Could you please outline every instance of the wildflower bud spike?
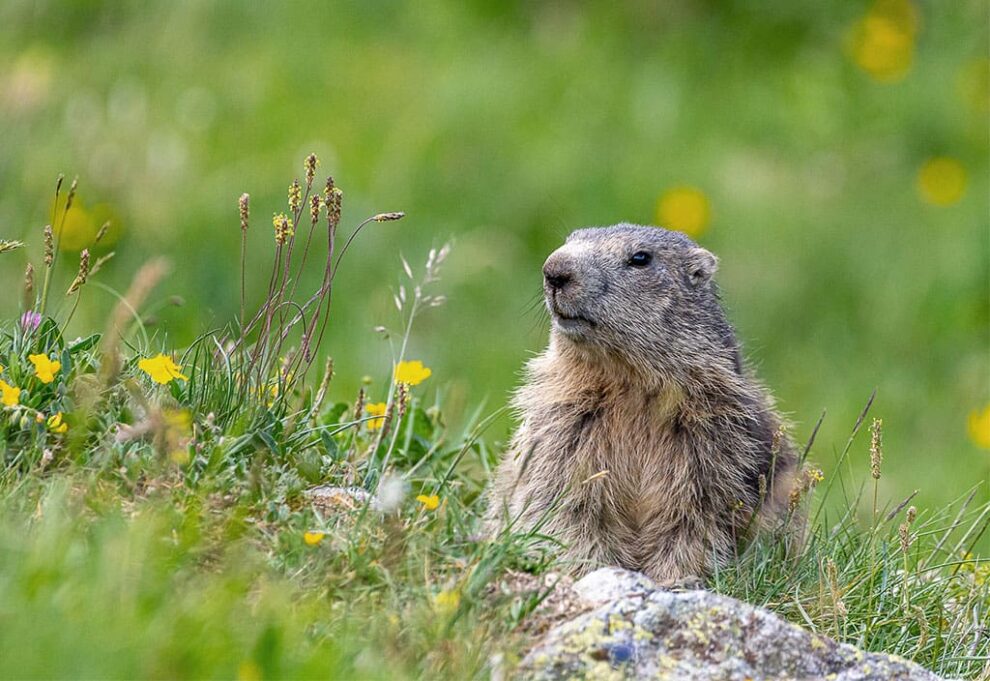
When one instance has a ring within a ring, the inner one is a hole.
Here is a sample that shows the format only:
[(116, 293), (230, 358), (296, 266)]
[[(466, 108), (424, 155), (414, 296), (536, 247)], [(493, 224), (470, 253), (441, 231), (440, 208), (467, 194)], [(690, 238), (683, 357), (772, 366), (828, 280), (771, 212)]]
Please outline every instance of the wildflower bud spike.
[(319, 165), (319, 160), (315, 154), (311, 153), (306, 157), (304, 165), (305, 169), (306, 185), (308, 190), (312, 186), (315, 176), (316, 170)]
[(294, 180), (290, 185), (288, 191), (288, 205), (291, 212), (295, 215), (299, 212), (301, 205), (302, 198), (301, 187), (298, 180)]

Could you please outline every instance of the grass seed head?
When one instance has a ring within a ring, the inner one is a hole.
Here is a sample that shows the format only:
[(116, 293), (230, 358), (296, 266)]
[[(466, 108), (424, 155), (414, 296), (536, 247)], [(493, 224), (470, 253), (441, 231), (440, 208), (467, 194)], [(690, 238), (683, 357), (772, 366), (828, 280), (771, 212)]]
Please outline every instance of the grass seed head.
[(26, 308), (33, 307), (34, 289), (34, 270), (33, 265), (29, 262), (26, 267), (24, 275), (24, 304)]
[(97, 233), (94, 240), (94, 244), (98, 244), (106, 235), (111, 225), (110, 221), (106, 221), (100, 228)]
[(21, 241), (12, 241), (4, 240), (0, 239), (0, 253), (4, 253), (22, 248), (25, 244)]
[(336, 230), (341, 218), (342, 200), (343, 192), (336, 186), (332, 176), (328, 176), (326, 183), (324, 194), (324, 203), (326, 207), (329, 228), (332, 231)]
[(240, 220), (240, 224), (242, 232), (246, 232), (248, 228), (249, 218), (249, 207), (250, 197), (248, 193), (242, 193), (238, 201)]
[(903, 553), (907, 553), (910, 548), (912, 541), (912, 537), (910, 531), (910, 524), (907, 521), (899, 526), (899, 536), (901, 548)]
[(409, 386), (404, 383), (399, 383), (397, 387), (396, 399), (397, 401), (397, 418), (400, 422), (405, 414), (409, 400)]
[(72, 283), (67, 291), (67, 295), (74, 295), (86, 282), (90, 272), (90, 255), (88, 249), (84, 249), (80, 254), (80, 265), (76, 276)]
[(880, 479), (881, 475), (882, 455), (882, 419), (874, 418), (871, 425), (871, 439), (870, 450), (871, 472), (872, 477), (876, 480)]
[(354, 420), (362, 419), (363, 415), (367, 396), (365, 388), (361, 387), (359, 390), (355, 403), (354, 410)]
[(836, 614), (840, 619), (845, 620), (848, 615), (848, 611), (846, 605), (842, 599), (836, 600), (834, 605)]
[(44, 235), (43, 239), (44, 243), (44, 262), (46, 266), (50, 268), (52, 266), (54, 259), (54, 242), (53, 231), (51, 225), (46, 225), (43, 231)]
[(78, 185), (78, 176), (72, 181), (66, 200), (66, 204), (64, 209), (65, 213), (68, 213), (72, 206), (76, 193)]

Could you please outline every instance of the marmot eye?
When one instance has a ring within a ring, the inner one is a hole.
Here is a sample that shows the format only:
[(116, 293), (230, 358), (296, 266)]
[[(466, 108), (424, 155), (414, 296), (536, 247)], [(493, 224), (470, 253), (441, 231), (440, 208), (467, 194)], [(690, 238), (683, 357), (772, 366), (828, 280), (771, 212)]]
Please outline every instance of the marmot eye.
[(628, 261), (628, 265), (635, 267), (644, 267), (650, 264), (653, 255), (645, 251), (638, 251), (631, 256)]

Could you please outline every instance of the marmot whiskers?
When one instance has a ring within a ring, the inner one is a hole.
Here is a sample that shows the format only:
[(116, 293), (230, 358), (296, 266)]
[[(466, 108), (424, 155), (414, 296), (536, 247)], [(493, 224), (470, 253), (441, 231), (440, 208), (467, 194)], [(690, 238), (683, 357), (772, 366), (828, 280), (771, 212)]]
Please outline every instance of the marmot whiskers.
[(513, 400), (521, 422), (491, 490), (488, 524), (493, 533), (513, 522), (514, 531), (535, 528), (563, 544), (564, 559), (579, 573), (601, 565), (617, 565), (641, 571), (662, 583), (698, 576), (732, 556), (737, 543), (752, 528), (777, 521), (785, 513), (797, 458), (765, 389), (746, 373), (735, 334), (723, 311), (713, 278), (718, 259), (682, 234), (659, 228), (623, 225), (576, 230), (544, 264), (544, 291), (553, 326), (548, 349), (527, 364), (527, 381)]

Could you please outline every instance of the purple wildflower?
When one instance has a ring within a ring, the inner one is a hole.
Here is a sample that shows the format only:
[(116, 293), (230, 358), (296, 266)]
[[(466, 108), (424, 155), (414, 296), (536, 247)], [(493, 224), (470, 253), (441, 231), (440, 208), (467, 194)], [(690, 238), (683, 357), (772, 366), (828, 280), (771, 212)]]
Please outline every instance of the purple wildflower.
[(42, 321), (42, 317), (40, 313), (33, 311), (27, 311), (22, 314), (20, 321), (22, 328), (27, 331), (33, 331), (37, 329)]

